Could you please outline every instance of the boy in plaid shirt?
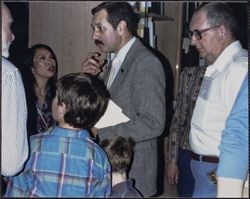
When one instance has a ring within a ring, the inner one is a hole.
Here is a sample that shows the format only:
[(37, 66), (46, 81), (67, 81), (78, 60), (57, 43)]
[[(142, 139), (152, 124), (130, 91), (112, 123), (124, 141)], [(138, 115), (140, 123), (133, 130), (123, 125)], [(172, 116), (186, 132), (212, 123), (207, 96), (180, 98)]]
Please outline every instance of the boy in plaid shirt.
[(58, 80), (57, 85), (57, 92), (52, 104), (52, 110), (53, 118), (59, 123), (54, 128), (42, 134), (31, 136), (30, 141), (30, 155), (23, 171), (18, 175), (9, 179), (7, 190), (5, 196), (26, 197), (107, 197), (111, 192), (111, 176), (110, 178), (111, 169), (107, 155), (102, 148), (93, 141), (87, 129), (91, 129), (104, 113), (108, 104), (109, 94), (103, 82), (96, 77), (88, 74), (80, 73), (73, 73), (65, 76)]

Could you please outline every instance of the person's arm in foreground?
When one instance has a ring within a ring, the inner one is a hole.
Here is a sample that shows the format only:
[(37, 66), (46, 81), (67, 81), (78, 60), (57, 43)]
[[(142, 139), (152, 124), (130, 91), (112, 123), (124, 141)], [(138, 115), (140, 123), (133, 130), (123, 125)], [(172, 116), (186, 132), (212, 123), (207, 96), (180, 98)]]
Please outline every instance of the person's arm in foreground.
[(27, 113), (25, 95), (21, 77), (19, 72), (17, 69), (14, 73), (8, 74), (2, 80), (2, 136), (2, 143), (1, 170), (1, 174), (5, 176), (10, 176), (14, 175), (22, 169), (23, 165), (26, 160), (28, 156), (28, 152), (27, 133), (26, 127)]
[(221, 152), (219, 158), (220, 159), (217, 171), (217, 177), (218, 175), (217, 184), (217, 197), (242, 197), (242, 193), (244, 181), (246, 178), (248, 170), (248, 77), (246, 77), (243, 83), (231, 112), (227, 120), (225, 128), (222, 134), (222, 138), (220, 148), (219, 146)]

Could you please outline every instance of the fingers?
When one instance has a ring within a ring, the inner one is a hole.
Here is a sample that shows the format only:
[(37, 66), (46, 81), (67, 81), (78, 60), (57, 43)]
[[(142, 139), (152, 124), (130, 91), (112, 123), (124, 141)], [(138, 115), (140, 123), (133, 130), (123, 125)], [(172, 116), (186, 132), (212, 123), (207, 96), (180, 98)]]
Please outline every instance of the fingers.
[(99, 60), (97, 59), (98, 55), (99, 54), (89, 53), (86, 59), (82, 62), (81, 66), (84, 67), (88, 67), (92, 66), (92, 68), (94, 67), (99, 68)]
[(178, 179), (179, 173), (177, 165), (174, 163), (173, 164), (169, 164), (168, 167), (167, 171), (168, 177), (168, 183), (174, 185), (172, 184), (176, 184), (178, 183)]
[(168, 183), (173, 185), (174, 183), (175, 185), (175, 178), (172, 176), (168, 176)]
[(178, 176), (168, 176), (168, 183), (174, 185), (174, 184), (178, 184)]
[(96, 58), (101, 56), (101, 53), (97, 52), (89, 52), (87, 56), (87, 60), (89, 58), (96, 57)]
[(101, 71), (102, 66), (107, 63), (105, 62), (108, 62), (102, 59), (100, 59), (101, 54), (98, 52), (92, 52), (88, 54), (86, 59), (82, 62), (81, 67), (81, 71), (87, 73), (91, 73), (92, 75), (96, 75), (100, 73)]

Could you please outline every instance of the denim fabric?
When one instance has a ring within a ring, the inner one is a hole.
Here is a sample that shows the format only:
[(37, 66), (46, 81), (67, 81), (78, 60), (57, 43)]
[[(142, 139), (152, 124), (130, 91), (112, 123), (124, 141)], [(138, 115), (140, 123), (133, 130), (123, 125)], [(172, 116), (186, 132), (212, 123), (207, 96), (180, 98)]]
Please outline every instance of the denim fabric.
[(196, 198), (199, 197), (211, 198), (215, 198), (217, 193), (217, 185), (213, 183), (210, 179), (208, 174), (212, 171), (217, 169), (217, 163), (211, 163), (193, 160), (191, 160), (191, 170), (193, 174), (195, 181), (194, 192), (192, 197)]
[(191, 151), (189, 150), (184, 150), (180, 148), (179, 153), (178, 163), (179, 175), (179, 181), (177, 185), (177, 188), (178, 196), (183, 197), (192, 197), (193, 192), (194, 188), (194, 178), (191, 169), (190, 165), (191, 157)]

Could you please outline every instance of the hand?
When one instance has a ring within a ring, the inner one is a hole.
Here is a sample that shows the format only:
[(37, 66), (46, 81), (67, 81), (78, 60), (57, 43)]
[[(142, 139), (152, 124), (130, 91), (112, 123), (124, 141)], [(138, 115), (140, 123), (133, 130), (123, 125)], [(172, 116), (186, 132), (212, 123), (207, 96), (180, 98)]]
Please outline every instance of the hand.
[(96, 137), (98, 133), (99, 129), (95, 127), (94, 126), (91, 130), (93, 135)]
[(89, 73), (93, 75), (99, 75), (100, 72), (102, 72), (102, 68), (107, 62), (107, 60), (105, 59), (100, 59), (101, 53), (97, 52), (90, 52), (87, 57), (82, 63), (81, 66), (81, 71), (85, 73)]
[(171, 161), (168, 165), (167, 171), (168, 179), (168, 183), (171, 184), (176, 184), (174, 183), (178, 184), (179, 171), (178, 168), (177, 164), (175, 162)]

